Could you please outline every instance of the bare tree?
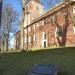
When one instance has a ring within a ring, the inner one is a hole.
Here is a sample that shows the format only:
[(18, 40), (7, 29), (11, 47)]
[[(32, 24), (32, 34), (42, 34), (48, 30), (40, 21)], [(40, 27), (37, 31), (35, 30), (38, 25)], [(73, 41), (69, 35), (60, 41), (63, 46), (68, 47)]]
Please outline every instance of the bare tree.
[[(65, 22), (63, 26), (61, 27), (62, 26), (58, 24), (57, 19), (57, 13), (55, 13), (54, 17), (54, 21), (52, 18), (52, 20), (55, 24), (57, 29), (57, 33), (56, 31), (57, 35), (57, 39), (60, 47), (61, 46), (65, 46), (66, 44), (67, 31), (70, 24), (69, 18), (71, 18), (71, 21), (74, 26), (75, 24), (74, 17), (72, 11), (71, 1), (69, 0), (65, 0), (65, 12), (63, 13), (66, 13), (62, 16), (64, 16)], [(60, 38), (61, 36), (61, 40)]]
[(8, 4), (9, 5), (5, 5), (3, 8), (5, 9), (3, 9), (2, 18), (1, 31), (2, 40), (1, 38), (2, 41), (3, 49), (5, 49), (7, 52), (8, 50), (9, 45), (8, 44), (10, 39), (9, 35), (10, 37), (10, 33), (13, 33), (17, 31), (15, 31), (16, 29), (14, 28), (17, 28), (17, 23), (19, 22), (18, 18), (19, 14), (14, 10), (12, 6)]

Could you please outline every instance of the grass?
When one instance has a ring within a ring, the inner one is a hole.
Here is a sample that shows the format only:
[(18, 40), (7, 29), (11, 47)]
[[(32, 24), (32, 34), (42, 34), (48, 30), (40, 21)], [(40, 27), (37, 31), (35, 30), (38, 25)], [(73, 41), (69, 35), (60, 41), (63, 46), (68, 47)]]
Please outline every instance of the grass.
[(50, 64), (58, 66), (60, 69), (60, 71), (58, 75), (75, 75), (75, 48), (73, 47), (71, 48), (63, 48), (49, 49), (49, 48), (45, 50), (35, 51), (23, 52), (9, 53), (4, 53), (0, 54), (0, 75), (25, 75), (24, 73), (28, 71), (30, 68), (36, 64)]

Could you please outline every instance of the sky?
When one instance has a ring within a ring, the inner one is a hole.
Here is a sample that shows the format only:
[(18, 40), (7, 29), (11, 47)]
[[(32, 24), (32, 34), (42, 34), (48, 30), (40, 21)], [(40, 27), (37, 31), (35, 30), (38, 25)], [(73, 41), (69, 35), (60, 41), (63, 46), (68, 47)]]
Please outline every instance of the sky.
[(21, 9), (21, 5), (20, 0), (3, 0), (3, 5), (7, 4), (11, 4), (16, 11), (21, 12), (22, 10)]
[[(20, 13), (21, 12), (22, 12), (21, 8), (21, 4), (20, 0), (3, 0), (3, 4), (11, 4), (14, 8), (14, 9)], [(60, 2), (64, 0), (40, 0), (40, 1), (44, 6), (45, 10), (47, 10), (53, 6), (54, 6)]]
[[(3, 7), (5, 4), (9, 4), (13, 6), (14, 10), (18, 12), (19, 14), (23, 14), (22, 13), (21, 3), (20, 0), (3, 0)], [(45, 11), (47, 11), (49, 9), (62, 1), (64, 0), (40, 0), (40, 4), (41, 2), (44, 7)], [(10, 47), (13, 47), (13, 42), (11, 42), (15, 40), (13, 39), (15, 38), (11, 39), (10, 43)]]

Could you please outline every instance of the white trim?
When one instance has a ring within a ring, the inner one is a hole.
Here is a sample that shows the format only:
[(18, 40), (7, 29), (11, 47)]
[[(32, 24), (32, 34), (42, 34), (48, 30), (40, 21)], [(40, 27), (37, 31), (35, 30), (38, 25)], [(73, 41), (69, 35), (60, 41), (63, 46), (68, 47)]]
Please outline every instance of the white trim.
[(73, 26), (73, 29), (75, 35), (75, 26)]

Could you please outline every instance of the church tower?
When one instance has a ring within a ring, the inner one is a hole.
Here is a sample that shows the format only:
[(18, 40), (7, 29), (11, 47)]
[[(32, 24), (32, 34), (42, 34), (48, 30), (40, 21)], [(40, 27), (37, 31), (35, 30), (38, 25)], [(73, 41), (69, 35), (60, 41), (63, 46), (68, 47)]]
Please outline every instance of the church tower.
[(25, 10), (26, 8), (25, 13), (25, 18), (24, 27), (25, 27), (31, 23), (31, 22), (37, 18), (44, 12), (44, 8), (40, 2), (40, 0), (26, 0), (26, 3)]

